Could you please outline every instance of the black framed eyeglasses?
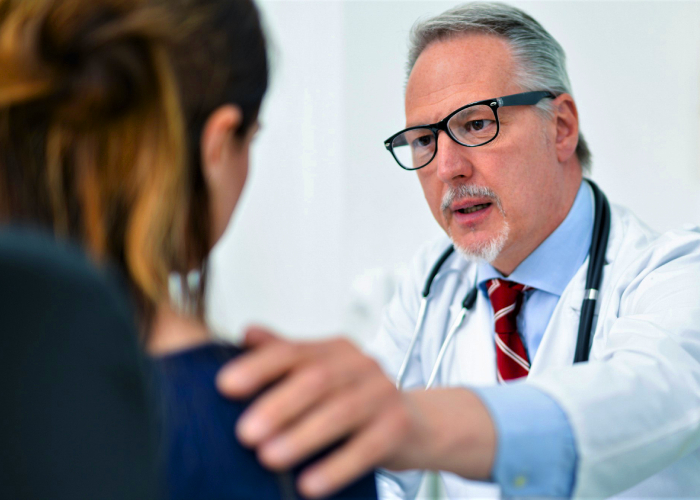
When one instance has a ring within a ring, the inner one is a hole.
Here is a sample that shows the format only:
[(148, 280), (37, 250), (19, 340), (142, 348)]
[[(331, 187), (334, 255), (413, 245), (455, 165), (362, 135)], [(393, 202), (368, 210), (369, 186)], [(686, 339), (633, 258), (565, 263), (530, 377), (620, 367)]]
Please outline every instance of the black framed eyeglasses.
[(499, 107), (526, 105), (535, 105), (545, 98), (555, 99), (555, 95), (548, 91), (532, 91), (484, 100), (468, 104), (454, 111), (442, 120), (433, 124), (410, 127), (391, 136), (384, 142), (386, 149), (390, 152), (401, 167), (407, 170), (417, 170), (429, 164), (437, 154), (438, 131), (445, 131), (452, 140), (465, 147), (476, 147), (484, 145), (494, 140), (499, 133), (500, 125), (497, 111)]

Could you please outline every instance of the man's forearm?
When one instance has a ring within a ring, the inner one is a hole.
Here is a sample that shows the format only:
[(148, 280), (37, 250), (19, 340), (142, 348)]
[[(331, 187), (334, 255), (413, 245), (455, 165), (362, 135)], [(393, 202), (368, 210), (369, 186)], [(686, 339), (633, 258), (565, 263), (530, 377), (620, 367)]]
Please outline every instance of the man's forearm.
[(548, 496), (567, 497), (571, 495), (575, 475), (576, 453), (571, 430), (562, 411), (554, 401), (536, 389), (522, 384), (490, 387), (473, 391), (457, 388), (410, 392), (405, 395), (417, 418), (411, 420), (417, 424), (415, 431), (409, 433), (404, 457), (412, 463), (400, 464), (402, 468), (436, 470), (452, 472), (468, 479), (492, 480), (499, 485), (506, 496)]
[(393, 462), (387, 464), (387, 468), (439, 470), (452, 472), (467, 478), (479, 480), (486, 480), (490, 478), (496, 449), (496, 434), (495, 427), (488, 411), (478, 396), (469, 390), (461, 388), (447, 388), (449, 389), (419, 390), (408, 392), (405, 395), (410, 412), (414, 415), (412, 428), (405, 443), (405, 447)]

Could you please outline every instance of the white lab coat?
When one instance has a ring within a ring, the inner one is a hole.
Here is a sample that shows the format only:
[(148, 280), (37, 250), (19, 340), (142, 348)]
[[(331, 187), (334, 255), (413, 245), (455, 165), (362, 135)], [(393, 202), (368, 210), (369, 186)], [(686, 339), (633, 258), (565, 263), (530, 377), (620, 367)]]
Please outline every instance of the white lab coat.
[[(582, 265), (564, 292), (555, 309), (531, 367), (527, 383), (536, 386), (558, 402), (569, 419), (577, 445), (578, 459), (574, 498), (629, 497), (700, 498), (700, 235), (694, 231), (674, 231), (661, 235), (650, 229), (624, 208), (613, 206), (610, 235), (590, 362), (573, 366), (573, 361), (588, 260)], [(462, 300), (475, 282), (476, 266), (456, 254), (447, 261), (434, 281), (422, 336), (413, 353), (403, 387), (407, 389), (425, 386), (450, 323), (460, 311)], [(385, 312), (380, 331), (368, 347), (390, 377), (396, 377), (416, 324), (420, 295), (426, 276), (449, 241), (444, 238), (425, 247), (418, 255)], [(483, 386), (497, 383), (491, 306), (480, 292), (475, 306), (455, 336), (439, 372), (436, 386)], [(468, 481), (452, 474), (440, 473), (449, 498), (479, 498), (499, 496), (499, 489), (493, 485)], [(414, 498), (422, 475), (411, 471), (392, 475), (394, 482), (383, 477), (378, 481), (383, 498)]]

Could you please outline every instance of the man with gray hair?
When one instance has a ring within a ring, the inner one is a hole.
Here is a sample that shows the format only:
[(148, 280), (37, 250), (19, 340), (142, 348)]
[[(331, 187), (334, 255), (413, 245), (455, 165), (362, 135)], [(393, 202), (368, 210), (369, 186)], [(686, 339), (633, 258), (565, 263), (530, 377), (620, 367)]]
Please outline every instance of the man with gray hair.
[(599, 188), (582, 178), (592, 158), (579, 129), (577, 109), (568, 80), (563, 49), (540, 24), (520, 10), (497, 2), (462, 5), (413, 26), (405, 100), (406, 128), (389, 137), (384, 144), (401, 168), (416, 171), (429, 207), (448, 237), (430, 243), (420, 252), (385, 313), (381, 329), (369, 349), (382, 368), (346, 341), (290, 343), (259, 329), (250, 331), (246, 341), (253, 351), (220, 372), (219, 385), (224, 395), (245, 397), (276, 381), (252, 406), (236, 427), (241, 440), (258, 450), (259, 459), (271, 467), (286, 468), (344, 437), (342, 447), (304, 472), (298, 485), (307, 496), (323, 496), (376, 465), (402, 473), (380, 472), (380, 494), (386, 498), (414, 498), (422, 475), (409, 469), (440, 471), (449, 498), (508, 496), (605, 497), (700, 497), (700, 237), (697, 232), (675, 231), (660, 236), (624, 208), (609, 205)]

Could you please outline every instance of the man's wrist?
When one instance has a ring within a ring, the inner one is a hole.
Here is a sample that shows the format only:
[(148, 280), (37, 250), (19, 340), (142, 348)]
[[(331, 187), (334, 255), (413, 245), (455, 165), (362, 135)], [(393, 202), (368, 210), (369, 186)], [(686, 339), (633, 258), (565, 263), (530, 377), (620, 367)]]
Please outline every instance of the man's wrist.
[(402, 453), (405, 461), (401, 468), (414, 468), (452, 472), (469, 479), (485, 480), (490, 477), (496, 450), (496, 434), (495, 427), (487, 408), (476, 394), (463, 388), (448, 388), (450, 389), (416, 390), (405, 394), (412, 420), (410, 436)]

